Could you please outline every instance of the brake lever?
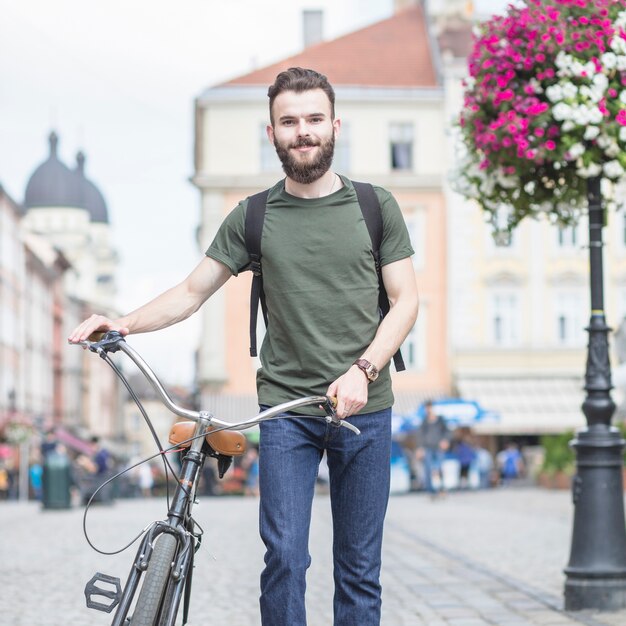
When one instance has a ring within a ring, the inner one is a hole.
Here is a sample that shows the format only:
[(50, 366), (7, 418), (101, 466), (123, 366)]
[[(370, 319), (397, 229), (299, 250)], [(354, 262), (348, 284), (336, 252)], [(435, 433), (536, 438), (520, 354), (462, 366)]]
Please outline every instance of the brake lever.
[(83, 341), (78, 343), (93, 352), (104, 358), (108, 352), (115, 353), (120, 349), (119, 346), (120, 341), (124, 341), (124, 336), (117, 331), (109, 331), (102, 335), (100, 340), (95, 342)]
[(336, 398), (327, 396), (326, 402), (322, 406), (326, 412), (325, 419), (328, 423), (336, 427), (343, 427), (347, 428), (359, 436), (361, 432), (357, 427), (350, 423), (337, 417), (335, 409), (337, 402)]

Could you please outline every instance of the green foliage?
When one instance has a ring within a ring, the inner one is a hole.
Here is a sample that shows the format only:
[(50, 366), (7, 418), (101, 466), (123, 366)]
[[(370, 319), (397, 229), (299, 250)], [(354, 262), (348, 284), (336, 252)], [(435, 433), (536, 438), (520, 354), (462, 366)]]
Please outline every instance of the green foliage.
[(553, 475), (560, 472), (565, 472), (569, 474), (573, 474), (575, 463), (575, 452), (569, 445), (574, 436), (572, 430), (559, 435), (545, 435), (541, 437), (540, 442), (545, 452), (544, 460), (540, 471)]

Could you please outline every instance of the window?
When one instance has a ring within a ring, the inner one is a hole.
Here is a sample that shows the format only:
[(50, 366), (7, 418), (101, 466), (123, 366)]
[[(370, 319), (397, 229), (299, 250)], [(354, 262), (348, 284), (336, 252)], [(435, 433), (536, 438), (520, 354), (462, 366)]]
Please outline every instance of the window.
[(333, 169), (340, 173), (349, 173), (351, 167), (350, 150), (351, 142), (349, 122), (342, 121), (341, 128), (336, 142), (333, 163)]
[(555, 308), (556, 316), (556, 339), (558, 344), (565, 347), (582, 347), (585, 343), (585, 333), (584, 329), (583, 316), (587, 310), (586, 301), (582, 292), (576, 291), (563, 291), (556, 294), (556, 304)]
[(418, 209), (411, 213), (405, 214), (405, 221), (410, 238), (411, 244), (415, 252), (412, 258), (415, 270), (422, 270), (425, 265), (426, 229), (426, 212), (422, 209)]
[(276, 153), (275, 147), (273, 145), (269, 140), (267, 136), (265, 123), (261, 123), (259, 127), (260, 153), (260, 164), (261, 172), (280, 172), (282, 168), (281, 163)]
[(562, 226), (558, 227), (557, 235), (558, 239), (558, 243), (559, 247), (564, 248), (572, 248), (577, 246), (577, 228), (574, 224), (573, 226)]
[(318, 9), (314, 10), (305, 10), (303, 12), (303, 42), (305, 48), (319, 43), (323, 40), (323, 11)]
[(413, 170), (413, 144), (414, 140), (413, 133), (413, 123), (392, 123), (390, 127), (390, 147), (391, 169), (395, 171)]
[(519, 300), (516, 293), (509, 291), (502, 291), (492, 296), (491, 333), (493, 342), (496, 346), (509, 347), (520, 344), (519, 313)]
[(402, 355), (407, 370), (412, 371), (420, 371), (425, 369), (426, 365), (426, 338), (427, 316), (427, 311), (425, 307), (421, 305), (418, 320), (407, 336), (401, 348)]

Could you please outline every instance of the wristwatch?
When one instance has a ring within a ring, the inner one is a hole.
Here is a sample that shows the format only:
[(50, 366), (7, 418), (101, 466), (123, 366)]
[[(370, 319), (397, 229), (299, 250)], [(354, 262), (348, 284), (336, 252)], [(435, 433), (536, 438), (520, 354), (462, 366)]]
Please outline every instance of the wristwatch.
[(370, 383), (376, 380), (379, 375), (379, 371), (377, 367), (368, 361), (364, 359), (357, 359), (354, 363), (357, 367), (363, 371), (367, 378)]

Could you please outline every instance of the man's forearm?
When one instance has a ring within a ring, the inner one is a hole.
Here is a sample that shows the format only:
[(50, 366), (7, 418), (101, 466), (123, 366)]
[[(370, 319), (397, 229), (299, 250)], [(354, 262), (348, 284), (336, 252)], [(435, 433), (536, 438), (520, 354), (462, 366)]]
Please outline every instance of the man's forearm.
[(395, 303), (382, 321), (373, 340), (361, 357), (376, 365), (379, 369), (385, 366), (397, 351), (414, 325), (417, 318), (418, 306), (416, 301), (409, 298)]
[(119, 325), (128, 328), (130, 333), (141, 333), (159, 330), (186, 319), (199, 309), (202, 303), (207, 299), (196, 294), (190, 294), (182, 283), (159, 295), (151, 301), (128, 314), (116, 320)]

